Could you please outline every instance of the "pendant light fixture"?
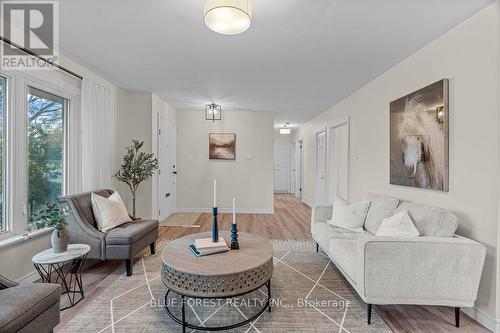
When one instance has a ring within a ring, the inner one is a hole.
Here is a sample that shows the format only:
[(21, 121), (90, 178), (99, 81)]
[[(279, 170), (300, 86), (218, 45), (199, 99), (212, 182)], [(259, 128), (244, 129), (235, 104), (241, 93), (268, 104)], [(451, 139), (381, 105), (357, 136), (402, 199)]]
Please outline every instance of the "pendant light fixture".
[(215, 104), (216, 103), (213, 103), (205, 105), (205, 114), (206, 120), (210, 120), (214, 122), (215, 120), (219, 120), (223, 119), (221, 117), (222, 112), (221, 105)]
[(212, 30), (221, 34), (230, 35), (239, 34), (245, 31), (250, 27), (252, 14), (251, 15), (250, 0), (206, 0), (204, 15), (205, 24)]

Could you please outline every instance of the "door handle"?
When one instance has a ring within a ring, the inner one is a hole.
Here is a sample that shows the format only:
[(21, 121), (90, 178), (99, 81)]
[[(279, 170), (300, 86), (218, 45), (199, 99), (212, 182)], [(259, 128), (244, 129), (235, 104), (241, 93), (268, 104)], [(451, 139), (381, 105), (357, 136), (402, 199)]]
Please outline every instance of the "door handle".
[(175, 175), (177, 174), (177, 171), (175, 171), (171, 172)]
[(170, 193), (166, 193), (165, 197), (167, 198), (170, 197), (171, 194)]

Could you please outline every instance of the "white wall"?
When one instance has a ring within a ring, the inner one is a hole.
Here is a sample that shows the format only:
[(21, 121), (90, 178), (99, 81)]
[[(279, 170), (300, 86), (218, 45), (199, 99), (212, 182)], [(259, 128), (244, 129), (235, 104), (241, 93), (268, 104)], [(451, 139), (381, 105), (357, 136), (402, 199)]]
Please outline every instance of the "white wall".
[[(217, 178), (218, 190), (218, 205), (221, 210), (230, 208), (232, 197), (236, 198), (238, 212), (273, 213), (273, 114), (266, 112), (223, 112), (221, 121), (206, 121), (203, 112), (177, 112), (177, 205), (178, 211), (209, 210), (213, 203), (212, 179)], [(236, 161), (208, 160), (208, 134), (212, 132), (221, 132), (236, 133)], [(246, 159), (247, 155), (251, 155), (251, 159)]]
[[(117, 98), (116, 131), (116, 148), (115, 159), (116, 171), (121, 164), (125, 151), (125, 147), (131, 146), (133, 138), (144, 142), (143, 151), (152, 152), (152, 129), (151, 125), (152, 109), (152, 97), (151, 93), (136, 92), (122, 89), (118, 89)], [(137, 190), (136, 201), (136, 216), (146, 219), (152, 218), (152, 187), (151, 178), (141, 184)], [(132, 213), (132, 196), (127, 185), (114, 179), (115, 183), (115, 187), (119, 192), (125, 203), (130, 213)]]
[[(314, 132), (319, 128), (332, 125), (349, 115), (351, 122), (350, 194), (352, 200), (363, 199), (369, 191), (388, 194), (419, 203), (445, 207), (455, 212), (460, 220), (458, 233), (479, 241), (487, 246), (488, 253), (476, 305), (480, 312), (494, 319), (498, 313), (496, 309), (497, 233), (498, 180), (499, 164), (498, 160), (499, 110), (498, 100), (499, 92), (498, 50), (499, 38), (498, 22), (499, 18), (498, 1), (453, 29), (303, 126), (297, 133), (296, 138), (304, 140), (305, 154), (305, 171), (304, 194), (311, 198), (314, 193), (315, 152)], [(389, 102), (443, 78), (450, 78), (450, 189), (449, 193), (389, 185)], [(357, 154), (357, 160), (352, 159)]]

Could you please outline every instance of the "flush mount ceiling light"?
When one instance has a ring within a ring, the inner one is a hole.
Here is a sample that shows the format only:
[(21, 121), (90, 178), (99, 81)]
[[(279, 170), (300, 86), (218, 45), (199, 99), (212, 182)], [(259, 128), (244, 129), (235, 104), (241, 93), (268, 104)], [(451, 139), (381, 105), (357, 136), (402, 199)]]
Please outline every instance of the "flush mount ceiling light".
[(247, 30), (251, 24), (251, 15), (250, 0), (207, 0), (205, 5), (204, 16), (205, 24), (212, 30), (219, 33), (227, 35), (232, 35), (241, 33)]
[(222, 111), (221, 109), (221, 105), (215, 104), (216, 103), (213, 103), (205, 105), (205, 112), (206, 120), (210, 120), (214, 121), (217, 120), (221, 120), (221, 115)]
[(291, 129), (287, 126), (291, 123), (287, 122), (283, 127), (284, 128), (280, 128), (280, 134), (284, 134), (286, 135), (291, 134)]

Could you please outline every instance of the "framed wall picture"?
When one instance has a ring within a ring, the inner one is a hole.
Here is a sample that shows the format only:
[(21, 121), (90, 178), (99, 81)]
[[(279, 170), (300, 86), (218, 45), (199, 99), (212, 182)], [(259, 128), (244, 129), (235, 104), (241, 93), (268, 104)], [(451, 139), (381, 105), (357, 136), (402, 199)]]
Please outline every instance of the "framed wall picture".
[(236, 133), (209, 133), (209, 160), (235, 160), (235, 153)]
[(448, 101), (448, 79), (443, 79), (391, 102), (390, 107), (390, 183), (394, 184), (443, 191), (448, 191), (449, 116)]

